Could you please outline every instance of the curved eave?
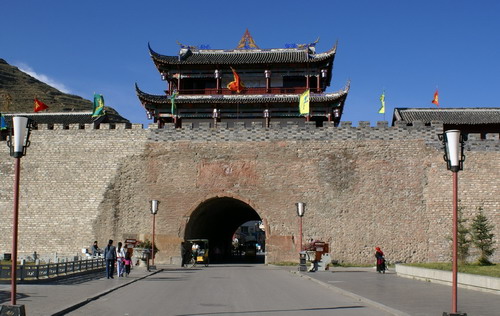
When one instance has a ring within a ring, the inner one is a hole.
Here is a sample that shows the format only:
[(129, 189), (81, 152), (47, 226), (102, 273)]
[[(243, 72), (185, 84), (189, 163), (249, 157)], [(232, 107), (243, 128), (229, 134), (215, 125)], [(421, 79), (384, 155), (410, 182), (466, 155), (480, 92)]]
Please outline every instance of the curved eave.
[(194, 51), (188, 56), (181, 60), (178, 55), (174, 56), (170, 56), (162, 55), (154, 51), (148, 42), (148, 47), (150, 55), (157, 68), (169, 68), (173, 66), (184, 65), (226, 65), (230, 66), (239, 65), (266, 64), (319, 63), (329, 62), (330, 68), (336, 53), (337, 45), (328, 51), (323, 53), (313, 54), (309, 54), (307, 48), (295, 49), (279, 49), (265, 50), (261, 49), (245, 50), (202, 50)]
[[(175, 100), (176, 104), (227, 104), (242, 103), (251, 104), (274, 103), (288, 103), (299, 102), (299, 95), (295, 94), (275, 94), (269, 95), (264, 95), (181, 95), (177, 96)], [(333, 93), (316, 94), (312, 93), (310, 94), (311, 103), (328, 103), (339, 102), (343, 103), (348, 93), (348, 86), (346, 88)], [(156, 95), (148, 94), (140, 90), (136, 84), (136, 92), (139, 99), (143, 105), (159, 106), (164, 105), (171, 105), (170, 97), (165, 95)]]

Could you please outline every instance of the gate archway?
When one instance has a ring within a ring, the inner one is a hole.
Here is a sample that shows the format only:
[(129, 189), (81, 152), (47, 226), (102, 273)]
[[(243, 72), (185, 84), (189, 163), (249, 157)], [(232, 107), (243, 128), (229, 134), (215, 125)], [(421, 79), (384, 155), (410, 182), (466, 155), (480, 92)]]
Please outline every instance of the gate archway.
[(226, 260), (230, 259), (233, 235), (239, 226), (249, 221), (260, 221), (261, 217), (250, 205), (240, 200), (229, 197), (217, 197), (205, 201), (198, 206), (192, 213), (186, 226), (184, 240), (193, 239), (208, 239), (210, 244), (210, 258), (212, 262)]

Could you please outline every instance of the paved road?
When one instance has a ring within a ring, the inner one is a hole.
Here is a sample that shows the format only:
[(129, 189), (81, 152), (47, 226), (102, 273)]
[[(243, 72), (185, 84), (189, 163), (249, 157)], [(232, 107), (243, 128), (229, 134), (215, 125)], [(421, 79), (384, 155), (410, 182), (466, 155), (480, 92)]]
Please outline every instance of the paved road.
[(333, 291), (283, 269), (271, 266), (234, 264), (232, 265), (214, 265), (207, 268), (187, 269), (168, 269), (138, 281), (108, 294), (79, 308), (67, 315), (164, 315), (187, 316), (210, 315), (243, 315), (247, 316), (258, 315), (311, 315), (315, 316), (330, 315), (349, 315), (364, 316), (390, 315), (390, 313)]
[[(440, 315), (444, 312), (451, 312), (451, 302), (452, 290), (450, 286), (398, 277), (394, 271), (384, 274), (378, 274), (371, 268), (334, 268), (330, 271), (300, 274), (306, 278), (312, 278), (330, 286), (333, 290), (338, 289), (351, 293), (406, 313), (413, 316), (421, 316)], [(489, 316), (500, 315), (500, 295), (459, 288), (458, 293), (458, 311), (466, 312), (470, 316)]]

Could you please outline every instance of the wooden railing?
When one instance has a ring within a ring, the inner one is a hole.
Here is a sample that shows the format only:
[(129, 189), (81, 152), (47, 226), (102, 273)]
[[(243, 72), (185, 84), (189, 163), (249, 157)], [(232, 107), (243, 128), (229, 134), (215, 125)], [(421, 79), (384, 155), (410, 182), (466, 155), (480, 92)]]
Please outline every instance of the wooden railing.
[[(17, 265), (17, 277), (18, 281), (47, 279), (80, 272), (96, 270), (100, 270), (105, 268), (105, 260), (102, 258), (94, 258), (92, 259), (81, 260), (68, 262), (52, 263), (33, 265)], [(0, 265), (0, 280), (11, 280), (11, 265)]]
[[(229, 95), (233, 94), (238, 95), (243, 95), (247, 94), (251, 95), (256, 94), (292, 94), (303, 93), (307, 88), (298, 88), (294, 87), (288, 88), (272, 88), (266, 89), (265, 87), (261, 88), (246, 88), (242, 91), (240, 93), (230, 90), (224, 87), (220, 89), (213, 88), (203, 89), (180, 89), (178, 94), (187, 95), (213, 95), (218, 94), (225, 95)], [(315, 87), (314, 89), (311, 89), (312, 92), (317, 92)]]

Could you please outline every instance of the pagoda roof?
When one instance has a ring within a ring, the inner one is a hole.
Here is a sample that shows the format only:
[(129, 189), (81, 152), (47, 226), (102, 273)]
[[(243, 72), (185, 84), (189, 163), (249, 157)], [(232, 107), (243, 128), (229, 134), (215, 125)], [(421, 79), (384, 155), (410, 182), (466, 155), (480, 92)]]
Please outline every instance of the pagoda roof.
[(433, 121), (441, 121), (445, 124), (477, 125), (480, 124), (500, 124), (500, 108), (487, 108), (483, 107), (481, 108), (395, 108), (394, 110), (393, 125), (395, 121), (404, 121), (408, 122), (421, 121), (427, 125)]
[(233, 49), (227, 50), (182, 48), (178, 56), (170, 56), (162, 55), (154, 51), (148, 44), (150, 54), (157, 67), (162, 65), (166, 66), (171, 65), (231, 65), (254, 64), (272, 64), (311, 63), (329, 61), (334, 58), (336, 51), (337, 45), (326, 52), (322, 53), (316, 53), (313, 47), (284, 48), (282, 49)]
[[(225, 104), (244, 103), (248, 104), (271, 103), (282, 103), (299, 102), (299, 95), (295, 94), (263, 94), (259, 95), (253, 94), (234, 94), (232, 95), (178, 95), (175, 99), (176, 104), (197, 103), (212, 103)], [(345, 88), (333, 93), (310, 94), (310, 101), (313, 103), (319, 103), (339, 101), (345, 99), (349, 91), (349, 83)], [(156, 95), (148, 94), (140, 90), (136, 83), (136, 93), (142, 104), (171, 104), (170, 96), (162, 95)]]

